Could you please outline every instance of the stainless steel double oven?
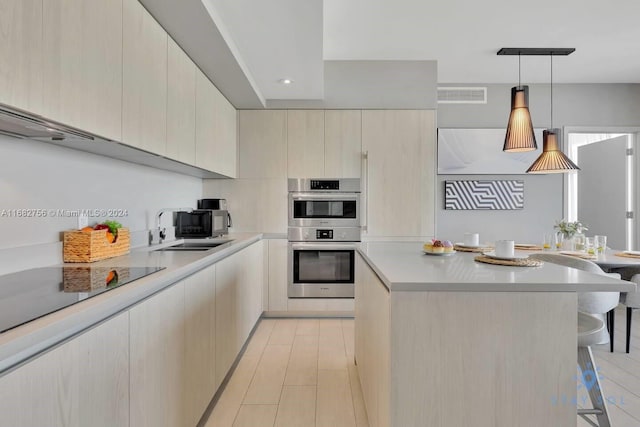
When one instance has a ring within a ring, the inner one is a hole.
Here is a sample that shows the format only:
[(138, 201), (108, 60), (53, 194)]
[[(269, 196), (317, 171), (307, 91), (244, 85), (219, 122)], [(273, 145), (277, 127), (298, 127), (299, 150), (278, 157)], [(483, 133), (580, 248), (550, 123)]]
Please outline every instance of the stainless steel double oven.
[(288, 186), (288, 227), (289, 252), (288, 261), (288, 296), (294, 298), (353, 298), (355, 278), (355, 246), (361, 240), (360, 219), (360, 179), (343, 178), (345, 179), (288, 179)]

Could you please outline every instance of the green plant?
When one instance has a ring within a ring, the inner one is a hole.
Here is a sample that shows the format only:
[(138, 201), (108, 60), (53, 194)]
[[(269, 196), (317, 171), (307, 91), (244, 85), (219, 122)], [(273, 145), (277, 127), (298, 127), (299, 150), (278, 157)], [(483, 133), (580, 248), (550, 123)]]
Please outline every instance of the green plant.
[(558, 222), (554, 225), (554, 229), (558, 230), (560, 232), (567, 238), (571, 238), (577, 233), (581, 233), (584, 231), (589, 230), (587, 226), (578, 221), (568, 222), (564, 220)]

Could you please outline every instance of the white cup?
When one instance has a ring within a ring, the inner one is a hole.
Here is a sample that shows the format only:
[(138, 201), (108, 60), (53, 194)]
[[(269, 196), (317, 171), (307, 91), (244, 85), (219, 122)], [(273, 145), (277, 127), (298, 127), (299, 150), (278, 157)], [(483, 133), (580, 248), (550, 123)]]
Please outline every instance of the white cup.
[(479, 234), (477, 233), (465, 233), (464, 236), (464, 245), (467, 246), (479, 246)]
[(515, 254), (514, 251), (514, 240), (499, 240), (495, 242), (495, 256), (503, 258), (513, 258)]

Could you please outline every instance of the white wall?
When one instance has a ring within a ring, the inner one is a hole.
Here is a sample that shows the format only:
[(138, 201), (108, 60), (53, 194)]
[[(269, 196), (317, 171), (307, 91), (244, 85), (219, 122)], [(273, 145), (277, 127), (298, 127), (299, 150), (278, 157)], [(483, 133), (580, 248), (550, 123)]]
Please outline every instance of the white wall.
[[(438, 237), (458, 240), (464, 231), (479, 231), (482, 240), (490, 241), (511, 236), (516, 240), (540, 244), (543, 233), (551, 231), (555, 221), (563, 218), (563, 177), (559, 175), (534, 176), (520, 175), (509, 176), (501, 175), (480, 175), (466, 176), (448, 175), (438, 176), (436, 229)], [(573, 84), (568, 85), (554, 85), (553, 126), (560, 128), (567, 126), (640, 126), (640, 84)], [(520, 211), (444, 211), (444, 180), (463, 179), (512, 179), (525, 179), (525, 208)], [(514, 85), (448, 84), (443, 86), (484, 86), (488, 87), (487, 104), (439, 104), (438, 109), (438, 128), (506, 128), (510, 105), (510, 89)], [(530, 85), (529, 104), (534, 127), (550, 127), (549, 85)], [(502, 149), (502, 141), (497, 141), (497, 149)]]
[[(153, 225), (153, 219), (159, 208), (168, 207), (196, 206), (196, 200), (202, 196), (202, 179), (165, 171), (39, 142), (8, 137), (0, 135), (0, 216), (2, 210), (21, 209), (124, 209), (128, 211), (128, 216), (115, 219), (130, 228), (132, 232), (141, 235)], [(68, 217), (14, 218), (6, 213), (0, 217), (0, 274), (25, 268), (61, 262), (61, 232), (77, 227), (77, 219)], [(108, 218), (90, 218), (90, 223), (99, 222)], [(163, 219), (163, 225), (170, 225), (170, 215)]]

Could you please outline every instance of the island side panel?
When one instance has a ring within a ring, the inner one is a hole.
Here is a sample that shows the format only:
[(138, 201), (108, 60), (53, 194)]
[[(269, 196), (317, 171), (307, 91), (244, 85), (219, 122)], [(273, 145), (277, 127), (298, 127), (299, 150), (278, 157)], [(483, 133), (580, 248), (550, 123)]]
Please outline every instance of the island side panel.
[(391, 292), (390, 338), (391, 342), (391, 427), (429, 426), (436, 427), (473, 426), (477, 427), (548, 426), (577, 426), (576, 406), (562, 401), (576, 396), (577, 330), (577, 298), (574, 292), (541, 293), (529, 292)]

